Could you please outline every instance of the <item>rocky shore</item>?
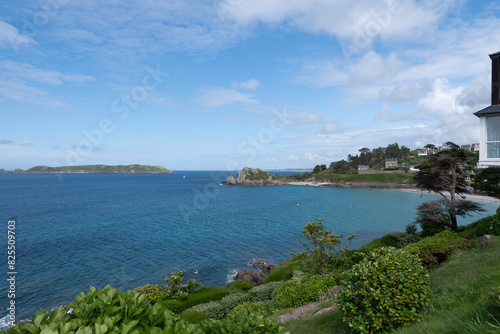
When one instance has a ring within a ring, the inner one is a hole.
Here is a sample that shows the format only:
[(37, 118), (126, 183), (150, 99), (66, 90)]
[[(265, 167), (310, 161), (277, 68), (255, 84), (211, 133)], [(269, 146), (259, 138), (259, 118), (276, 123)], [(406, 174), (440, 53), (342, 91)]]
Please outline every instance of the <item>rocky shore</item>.
[(253, 287), (263, 284), (265, 280), (269, 275), (274, 268), (278, 266), (271, 264), (265, 260), (261, 259), (254, 259), (249, 262), (253, 267), (258, 270), (244, 269), (238, 272), (234, 278), (234, 280), (246, 280), (250, 282)]
[(346, 188), (382, 189), (416, 189), (415, 185), (409, 184), (377, 182), (335, 182), (313, 181), (307, 181), (303, 182), (295, 181), (291, 181), (281, 176), (269, 173), (261, 169), (257, 168), (245, 167), (237, 173), (237, 177), (230, 176), (221, 183), (225, 185), (236, 185), (251, 186), (260, 185), (258, 186), (267, 185), (284, 185), (307, 186), (325, 187)]

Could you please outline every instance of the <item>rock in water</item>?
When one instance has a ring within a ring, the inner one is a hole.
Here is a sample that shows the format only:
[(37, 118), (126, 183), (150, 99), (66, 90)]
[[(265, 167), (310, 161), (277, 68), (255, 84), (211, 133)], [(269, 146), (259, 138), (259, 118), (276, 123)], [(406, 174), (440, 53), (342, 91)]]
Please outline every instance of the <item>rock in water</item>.
[(236, 185), (236, 181), (234, 177), (231, 174), (227, 179), (222, 182), (222, 184), (229, 185)]
[(263, 284), (265, 280), (276, 266), (264, 260), (260, 259), (254, 259), (249, 263), (255, 268), (259, 270), (244, 269), (238, 272), (234, 278), (234, 280), (246, 280), (250, 282), (253, 287)]

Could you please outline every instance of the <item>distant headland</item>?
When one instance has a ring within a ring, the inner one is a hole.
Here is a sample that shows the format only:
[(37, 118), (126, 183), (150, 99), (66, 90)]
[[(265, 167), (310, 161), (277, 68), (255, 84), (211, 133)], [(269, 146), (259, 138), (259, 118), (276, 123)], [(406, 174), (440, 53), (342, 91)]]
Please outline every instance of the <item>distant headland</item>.
[(55, 167), (41, 166), (37, 166), (24, 170), (20, 169), (10, 170), (0, 169), (0, 173), (174, 173), (174, 172), (160, 165), (156, 166), (133, 164), (130, 165), (90, 165), (68, 166)]

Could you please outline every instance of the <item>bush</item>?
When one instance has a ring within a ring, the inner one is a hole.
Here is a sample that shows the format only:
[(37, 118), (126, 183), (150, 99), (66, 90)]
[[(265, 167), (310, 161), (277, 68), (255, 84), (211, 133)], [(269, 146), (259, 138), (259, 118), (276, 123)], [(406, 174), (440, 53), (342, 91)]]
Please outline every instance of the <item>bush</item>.
[(236, 280), (227, 284), (226, 283), (226, 288), (230, 289), (234, 289), (242, 291), (247, 291), (252, 289), (252, 285), (249, 281), (245, 280)]
[(255, 312), (255, 307), (250, 305), (248, 306), (242, 307), (230, 313), (226, 319), (217, 321), (213, 320), (205, 321), (200, 324), (204, 334), (236, 333), (248, 333), (257, 334), (261, 333), (272, 334), (278, 334), (285, 333), (284, 328), (279, 324), (267, 318), (265, 314), (260, 313), (259, 311)]
[[(494, 235), (499, 236), (500, 234), (500, 212), (495, 215), (483, 218), (477, 221), (466, 226), (460, 226), (458, 231), (467, 231), (474, 230), (474, 237), (480, 237), (486, 234)], [(471, 232), (468, 233), (472, 234)]]
[[(349, 244), (356, 235), (352, 235), (348, 237), (348, 243), (344, 246), (342, 246), (341, 235), (336, 235), (330, 231), (325, 231), (321, 218), (317, 222), (308, 222), (302, 231), (302, 235), (307, 238), (309, 244), (304, 243), (303, 246), (306, 250), (307, 256), (307, 265), (314, 274), (324, 274), (334, 272), (343, 262), (343, 256)], [(302, 242), (300, 238), (298, 242)]]
[(157, 284), (151, 285), (153, 284), (146, 284), (148, 285), (138, 287), (132, 290), (132, 292), (136, 293), (140, 293), (146, 295), (146, 302), (153, 304), (160, 300), (164, 299), (167, 292), (164, 286), (161, 286)]
[(178, 300), (172, 299), (164, 300), (159, 302), (164, 306), (169, 309), (176, 312), (181, 312), (199, 304), (207, 303), (210, 301), (217, 301), (228, 295), (230, 292), (229, 290), (213, 286), (208, 286), (202, 288), (199, 290), (189, 294), (185, 300)]
[(224, 312), (227, 314), (231, 311), (237, 306), (249, 300), (249, 295), (244, 293), (232, 293), (220, 300), (221, 305), (224, 307)]
[(417, 242), (419, 239), (417, 235), (415, 234), (396, 232), (392, 233), (392, 234), (396, 242), (397, 249), (398, 248), (403, 248), (408, 245)]
[(297, 307), (314, 301), (318, 301), (321, 295), (328, 292), (329, 288), (336, 286), (336, 279), (330, 275), (314, 275), (312, 276), (308, 276), (301, 280), (295, 279), (284, 283), (273, 291), (273, 303), (276, 308)]
[(292, 262), (292, 263), (285, 265), (281, 264), (276, 268), (272, 270), (270, 274), (266, 279), (264, 283), (277, 282), (282, 281), (286, 281), (292, 278), (293, 276), (293, 272), (296, 270), (302, 270), (304, 266), (300, 263), (296, 262)]
[(354, 333), (372, 333), (378, 331), (391, 330), (409, 322), (417, 320), (420, 316), (419, 311), (428, 304), (430, 292), (428, 276), (422, 266), (418, 257), (406, 251), (393, 248), (383, 248), (375, 249), (367, 258), (344, 273), (342, 284), (343, 288), (339, 296), (339, 306), (343, 313), (344, 321)]
[(273, 296), (273, 292), (275, 289), (283, 284), (283, 282), (273, 282), (255, 287), (251, 290), (249, 292), (249, 300), (252, 302), (263, 302), (267, 301), (272, 300)]
[(184, 320), (190, 323), (195, 324), (202, 322), (200, 321), (208, 320), (209, 318), (205, 313), (193, 311), (194, 312), (185, 312), (180, 314), (180, 319)]
[(191, 308), (186, 311), (189, 312), (200, 312), (205, 314), (211, 319), (221, 319), (225, 318), (226, 314), (224, 306), (219, 302), (217, 301), (210, 301), (210, 302), (203, 304), (198, 305)]
[(425, 268), (435, 268), (445, 261), (457, 249), (464, 249), (462, 250), (473, 248), (475, 244), (473, 240), (468, 240), (461, 237), (456, 233), (449, 230), (446, 230), (433, 236), (424, 238), (417, 242), (409, 245), (404, 248), (406, 251), (419, 256)]
[(233, 314), (239, 314), (243, 313), (247, 311), (254, 313), (257, 313), (262, 315), (267, 316), (268, 312), (266, 308), (262, 302), (243, 302), (245, 303), (241, 304), (233, 309), (230, 313)]
[(380, 238), (380, 243), (387, 247), (397, 247), (397, 242), (395, 238), (392, 234), (387, 234)]

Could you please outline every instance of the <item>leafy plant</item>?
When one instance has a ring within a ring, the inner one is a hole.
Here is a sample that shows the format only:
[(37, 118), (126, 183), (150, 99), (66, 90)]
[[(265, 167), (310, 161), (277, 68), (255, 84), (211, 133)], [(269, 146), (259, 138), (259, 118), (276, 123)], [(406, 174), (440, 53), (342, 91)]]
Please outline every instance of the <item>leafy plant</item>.
[(404, 233), (398, 232), (393, 232), (392, 234), (396, 242), (397, 249), (398, 248), (402, 248), (412, 243), (416, 243), (419, 239), (417, 235), (415, 234)]
[(220, 302), (221, 304), (224, 308), (224, 312), (227, 314), (231, 311), (237, 306), (249, 300), (249, 295), (245, 293), (233, 293), (223, 298)]
[[(309, 241), (310, 246), (304, 242), (303, 246), (308, 256), (309, 266), (314, 273), (324, 274), (334, 272), (343, 262), (343, 256), (349, 244), (355, 236), (355, 235), (348, 236), (348, 244), (342, 247), (341, 235), (336, 235), (329, 231), (325, 231), (322, 219), (318, 219), (318, 222), (308, 222), (302, 231), (302, 235)], [(298, 242), (302, 242), (300, 238)]]
[(210, 301), (210, 302), (198, 305), (191, 308), (186, 311), (189, 312), (200, 312), (204, 313), (211, 319), (222, 319), (226, 317), (225, 307), (218, 301)]
[(433, 268), (446, 261), (451, 254), (457, 249), (468, 249), (473, 248), (475, 244), (473, 240), (468, 240), (459, 236), (458, 234), (449, 230), (446, 230), (433, 236), (424, 238), (417, 242), (409, 245), (404, 248), (407, 251), (420, 257), (423, 265), (427, 268)]
[(146, 295), (146, 301), (153, 304), (160, 300), (171, 298), (176, 299), (186, 299), (189, 293), (192, 293), (203, 286), (194, 279), (189, 280), (186, 285), (182, 283), (186, 271), (180, 271), (174, 270), (171, 274), (170, 278), (166, 275), (165, 281), (165, 285), (160, 285), (156, 284), (152, 285), (150, 284), (133, 289), (133, 292), (138, 292)]
[(279, 324), (267, 318), (266, 314), (260, 311), (260, 307), (250, 304), (242, 305), (231, 312), (226, 319), (220, 320), (211, 320), (203, 322), (200, 324), (204, 334), (238, 333), (245, 333), (260, 334), (258, 333), (278, 334), (285, 333), (284, 328)]
[(389, 247), (397, 247), (397, 242), (393, 234), (386, 234), (380, 238), (380, 241), (384, 246)]
[(176, 312), (181, 312), (190, 308), (197, 305), (207, 303), (210, 301), (218, 301), (229, 294), (230, 294), (230, 290), (217, 287), (213, 286), (207, 286), (189, 294), (188, 293), (187, 299), (182, 300), (176, 299), (169, 299), (163, 300), (159, 302), (164, 306), (169, 309)]
[(314, 301), (318, 301), (321, 295), (327, 292), (332, 287), (336, 285), (336, 279), (330, 275), (314, 275), (310, 276), (307, 276), (301, 280), (299, 279), (294, 279), (284, 283), (273, 291), (273, 303), (276, 308), (297, 307)]
[[(151, 305), (145, 302), (146, 295), (128, 291), (124, 293), (109, 285), (102, 289), (91, 287), (89, 293), (85, 294), (81, 292), (75, 297), (75, 301), (65, 307), (60, 307), (50, 313), (40, 308), (30, 323), (21, 323), (9, 329), (6, 333), (39, 333), (43, 334), (56, 333), (66, 334), (73, 333), (111, 333), (141, 333), (145, 332), (152, 333), (202, 333), (201, 328), (182, 320), (169, 310), (157, 304)], [(70, 308), (73, 312), (67, 315)]]
[(283, 284), (283, 282), (272, 282), (266, 284), (255, 287), (251, 290), (249, 292), (249, 300), (252, 302), (265, 302), (273, 299), (273, 292), (275, 289)]
[(343, 288), (339, 296), (339, 306), (343, 313), (344, 321), (354, 333), (371, 333), (384, 330), (391, 330), (420, 318), (419, 311), (428, 304), (430, 292), (429, 279), (417, 256), (413, 255), (406, 251), (393, 248), (383, 247), (372, 252), (362, 261), (344, 273), (342, 284)]

